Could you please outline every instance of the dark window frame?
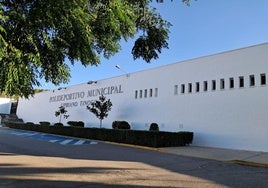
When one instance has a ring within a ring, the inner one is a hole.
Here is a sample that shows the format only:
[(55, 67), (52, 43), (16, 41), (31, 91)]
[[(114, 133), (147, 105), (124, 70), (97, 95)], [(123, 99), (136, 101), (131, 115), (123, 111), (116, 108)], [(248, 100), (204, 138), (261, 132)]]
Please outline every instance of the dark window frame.
[(229, 79), (229, 87), (230, 89), (234, 89), (235, 83), (234, 85), (235, 81), (234, 83), (234, 79), (235, 78), (231, 77)]
[(204, 92), (208, 91), (208, 81), (203, 81), (203, 90)]
[(212, 80), (211, 82), (212, 86), (211, 84), (211, 90), (214, 91), (216, 90), (216, 80)]
[(185, 84), (181, 84), (181, 94), (184, 94), (185, 92)]
[(255, 86), (255, 76), (253, 75), (249, 75), (249, 86), (251, 87)]
[(267, 82), (266, 81), (266, 75), (267, 74), (264, 73), (260, 74), (260, 85), (264, 86), (264, 84), (265, 86)]
[(245, 84), (244, 81), (244, 76), (239, 76), (239, 88), (244, 88)]
[(225, 81), (222, 77), (222, 79), (220, 79), (220, 89), (223, 90), (225, 89)]
[(188, 93), (192, 93), (192, 83), (188, 83)]

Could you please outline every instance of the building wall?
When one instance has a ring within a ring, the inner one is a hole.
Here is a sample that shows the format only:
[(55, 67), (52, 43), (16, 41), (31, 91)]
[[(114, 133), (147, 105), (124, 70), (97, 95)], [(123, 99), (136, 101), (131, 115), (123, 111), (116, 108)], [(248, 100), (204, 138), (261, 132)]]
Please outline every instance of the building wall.
[[(113, 120), (125, 120), (129, 122), (133, 129), (149, 129), (150, 123), (157, 122), (161, 130), (170, 131), (194, 131), (194, 143), (192, 145), (261, 151), (268, 151), (268, 125), (268, 102), (267, 98), (268, 94), (268, 62), (268, 43), (259, 45), (199, 58), (168, 65), (148, 70), (97, 81), (97, 83), (76, 85), (60, 90), (43, 92), (28, 100), (20, 99), (17, 112), (18, 116), (26, 121), (36, 122), (43, 121), (58, 122), (54, 114), (60, 105), (65, 105), (70, 116), (68, 120), (81, 120), (85, 122), (87, 127), (99, 127), (99, 120), (86, 110), (86, 102), (97, 99), (98, 95), (92, 97), (92, 91), (101, 88), (105, 91), (106, 97), (112, 100), (113, 106), (108, 118), (103, 120), (103, 126), (110, 129)], [(230, 78), (234, 85), (230, 87)], [(208, 83), (206, 88), (203, 81)], [(61, 97), (64, 93), (66, 97)]]

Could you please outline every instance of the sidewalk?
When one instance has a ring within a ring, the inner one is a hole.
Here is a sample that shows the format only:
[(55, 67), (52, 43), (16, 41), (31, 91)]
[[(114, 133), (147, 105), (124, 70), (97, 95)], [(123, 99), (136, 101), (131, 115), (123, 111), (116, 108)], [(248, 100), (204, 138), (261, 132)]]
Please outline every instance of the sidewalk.
[(220, 148), (201, 147), (193, 146), (187, 146), (185, 147), (173, 147), (161, 148), (160, 151), (179, 155), (186, 156), (201, 158), (217, 160), (219, 161), (232, 162), (245, 165), (257, 166), (264, 167), (268, 167), (268, 152), (247, 151), (243, 150), (224, 149)]

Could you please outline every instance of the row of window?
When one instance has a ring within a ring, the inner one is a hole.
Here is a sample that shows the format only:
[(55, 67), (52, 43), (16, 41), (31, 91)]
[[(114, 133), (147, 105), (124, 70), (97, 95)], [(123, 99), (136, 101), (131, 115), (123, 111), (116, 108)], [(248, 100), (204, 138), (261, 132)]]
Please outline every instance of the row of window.
[[(175, 85), (174, 88), (174, 93), (175, 95), (179, 94), (179, 90), (181, 94), (187, 93), (191, 93), (195, 92), (197, 93), (202, 91), (205, 92), (209, 90), (214, 91), (218, 89), (222, 90), (227, 89), (242, 88), (246, 87), (247, 82), (249, 87), (253, 87), (257, 85), (256, 79), (258, 78), (258, 85), (263, 86), (267, 85), (267, 78), (265, 73), (263, 73), (257, 76), (252, 74), (246, 77), (247, 76), (239, 76), (238, 78), (232, 77), (225, 79), (223, 78), (219, 80), (219, 83), (217, 83), (217, 80), (198, 82), (185, 84), (181, 84), (179, 89), (179, 86), (180, 85)], [(142, 98), (147, 98), (158, 97), (158, 88), (149, 88), (151, 89), (135, 90), (135, 99)]]
[[(209, 90), (214, 91), (218, 89), (217, 87), (219, 87), (220, 90), (223, 90), (227, 88), (231, 89), (235, 88), (235, 82), (239, 82), (238, 83), (238, 87), (241, 88), (247, 87), (245, 85), (245, 79), (249, 79), (248, 80), (249, 87), (253, 87), (256, 86), (256, 76), (254, 75), (250, 75), (247, 77), (243, 76), (239, 76), (237, 80), (238, 81), (236, 81), (234, 77), (229, 77), (231, 78), (225, 79), (223, 78), (219, 80), (219, 84), (217, 86), (217, 81), (215, 80), (199, 82), (185, 84), (181, 84), (180, 87), (180, 93), (183, 94), (187, 92), (188, 93), (196, 92), (197, 93), (203, 91), (205, 92)], [(267, 74), (263, 73), (259, 75), (259, 84), (262, 86), (266, 85), (267, 82), (266, 75)], [(179, 87), (180, 86), (176, 85), (174, 87), (174, 93), (176, 96), (179, 92)], [(209, 85), (210, 83), (210, 87), (209, 89)], [(201, 87), (202, 84), (202, 89)], [(187, 87), (187, 91), (186, 89)]]
[(155, 89), (150, 88), (150, 89), (139, 90), (135, 90), (135, 99), (139, 98), (156, 97), (158, 96), (158, 88), (153, 88)]

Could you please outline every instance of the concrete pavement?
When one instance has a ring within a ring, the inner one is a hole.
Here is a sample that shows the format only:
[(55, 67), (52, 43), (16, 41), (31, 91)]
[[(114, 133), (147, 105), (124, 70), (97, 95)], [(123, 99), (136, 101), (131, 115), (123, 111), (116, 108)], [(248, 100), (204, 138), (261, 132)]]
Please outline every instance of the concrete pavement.
[[(11, 134), (13, 130), (4, 130), (0, 128), (0, 187), (56, 187), (60, 188), (73, 187), (79, 188), (94, 187), (115, 187), (119, 188), (164, 187), (234, 187), (238, 188), (255, 187), (267, 187), (268, 183), (268, 168), (256, 168), (225, 162), (189, 157), (185, 157), (181, 155), (172, 155), (162, 152), (162, 148), (147, 148), (141, 149), (129, 148), (134, 146), (123, 147), (112, 144), (105, 144), (101, 142), (91, 145), (63, 145), (39, 139), (35, 137), (27, 137)], [(194, 148), (188, 147), (174, 148), (173, 152), (181, 149)], [(148, 150), (153, 150), (159, 152), (153, 152)]]
[(241, 150), (226, 149), (218, 148), (204, 147), (191, 146), (187, 147), (174, 147), (160, 148), (159, 150), (162, 152), (170, 153), (185, 156), (201, 158), (210, 159), (221, 161), (238, 163), (240, 164), (253, 166), (268, 167), (268, 152), (249, 151)]
[[(109, 142), (106, 141), (106, 143), (110, 143), (115, 144), (141, 148), (160, 151), (161, 152), (170, 153), (184, 156), (200, 158), (209, 159), (220, 161), (238, 163), (238, 164), (254, 166), (264, 167), (268, 168), (268, 152), (256, 151), (239, 150), (229, 149), (220, 148), (204, 147), (196, 146), (176, 147), (154, 148), (143, 147), (141, 146), (136, 146), (125, 144)], [(0, 127), (2, 127), (1, 125), (0, 123)]]

